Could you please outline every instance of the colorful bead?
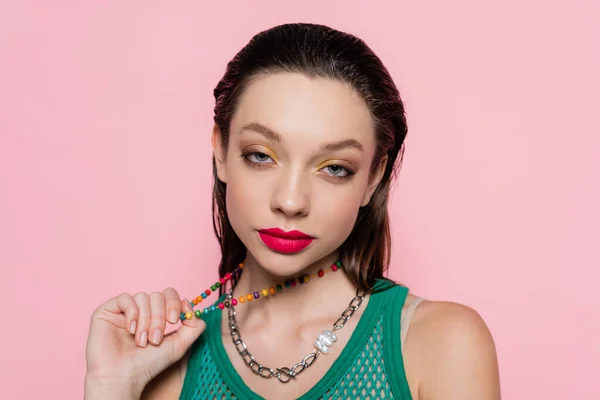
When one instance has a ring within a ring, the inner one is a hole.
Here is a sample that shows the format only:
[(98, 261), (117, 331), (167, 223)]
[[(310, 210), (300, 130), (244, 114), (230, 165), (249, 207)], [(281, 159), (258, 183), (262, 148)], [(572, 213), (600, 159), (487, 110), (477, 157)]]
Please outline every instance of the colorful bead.
[[(282, 291), (284, 286), (287, 288), (296, 287), (297, 283), (302, 284), (307, 283), (312, 275), (304, 275), (294, 279), (286, 280), (283, 285), (278, 283), (275, 287), (267, 288), (239, 297), (239, 301), (235, 299), (231, 299), (231, 304), (228, 302), (219, 303), (218, 305), (213, 305), (203, 310), (190, 313), (181, 312), (180, 316), (180, 320), (191, 319), (190, 315), (195, 315), (199, 318), (201, 314), (211, 311), (214, 311), (217, 307), (222, 310), (227, 307), (234, 306), (255, 299), (259, 299), (262, 293), (263, 298)], [(238, 279), (244, 267), (243, 261), (232, 271), (227, 273), (211, 286), (189, 303), (192, 309), (199, 304), (211, 294), (226, 284), (227, 280)], [(344, 267), (340, 259), (330, 266), (332, 272)], [(317, 272), (316, 276), (323, 277), (325, 273), (322, 269)], [(327, 340), (320, 340), (321, 344), (329, 348)]]
[(185, 318), (185, 313), (181, 312), (180, 315), (180, 320), (182, 320), (182, 322)]

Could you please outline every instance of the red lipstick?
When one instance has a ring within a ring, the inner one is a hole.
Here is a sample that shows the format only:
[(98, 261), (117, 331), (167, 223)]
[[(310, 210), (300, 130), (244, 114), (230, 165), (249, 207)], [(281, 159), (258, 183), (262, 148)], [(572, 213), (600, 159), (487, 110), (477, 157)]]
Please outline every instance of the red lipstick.
[(286, 254), (291, 254), (299, 252), (310, 245), (315, 238), (300, 231), (295, 230), (289, 231), (284, 231), (278, 228), (271, 228), (267, 229), (263, 229), (258, 231), (261, 239), (265, 245), (275, 252)]

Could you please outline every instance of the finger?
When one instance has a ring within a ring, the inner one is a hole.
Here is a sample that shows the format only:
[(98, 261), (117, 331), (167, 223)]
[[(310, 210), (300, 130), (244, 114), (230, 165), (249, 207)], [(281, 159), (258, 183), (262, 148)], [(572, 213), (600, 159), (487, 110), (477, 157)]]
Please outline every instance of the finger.
[(185, 298), (180, 301), (180, 305), (184, 314), (191, 313), (192, 313), (192, 318), (193, 319), (189, 320), (187, 318), (182, 321), (182, 324), (185, 324), (192, 320), (196, 319), (198, 318), (194, 315), (195, 311), (191, 308), (190, 301), (186, 298)]
[[(189, 320), (183, 320), (182, 325), (178, 330), (165, 336), (163, 346), (167, 349), (168, 353), (167, 357), (170, 361), (172, 363), (182, 358), (185, 353), (198, 337), (199, 337), (206, 327), (205, 321), (194, 316)], [(192, 312), (192, 308), (186, 298), (181, 303), (183, 313)]]
[[(161, 371), (183, 357), (188, 348), (189, 348), (205, 329), (206, 325), (204, 321), (194, 316), (194, 317), (188, 320), (184, 320), (178, 330), (165, 335), (161, 346), (150, 346), (145, 354), (155, 360), (160, 360), (157, 366), (157, 370)], [(187, 313), (193, 311), (188, 300), (184, 299), (181, 303), (182, 310)]]
[(130, 333), (135, 334), (139, 312), (138, 306), (130, 295), (125, 292), (120, 295), (112, 298), (97, 308), (97, 311), (106, 311), (115, 314), (125, 314), (125, 325), (123, 328), (129, 331)]
[(168, 317), (169, 322), (172, 324), (176, 324), (179, 320), (180, 315), (181, 311), (181, 300), (179, 295), (177, 291), (170, 287), (164, 290), (163, 293), (166, 303), (166, 310)]
[(135, 334), (137, 326), (137, 321), (139, 317), (139, 309), (136, 303), (133, 299), (129, 294), (123, 294), (118, 297), (119, 308), (123, 310), (125, 314), (126, 318), (126, 326), (131, 334)]
[[(194, 311), (186, 298), (181, 302), (183, 313), (192, 313), (192, 319), (186, 319), (182, 321), (182, 327), (188, 327), (193, 329), (197, 329), (201, 326), (205, 326), (205, 321), (199, 318), (194, 315)], [(200, 321), (200, 324), (196, 323)], [(178, 331), (181, 331), (181, 327)], [(199, 335), (199, 334), (195, 336), (197, 337)]]
[(149, 296), (145, 293), (141, 292), (134, 295), (133, 297), (139, 309), (139, 316), (137, 325), (136, 340), (137, 344), (142, 347), (146, 347), (148, 342), (148, 332), (150, 323), (151, 313), (151, 309), (150, 305)]
[(149, 334), (150, 342), (155, 345), (159, 345), (162, 340), (165, 328), (166, 323), (165, 316), (165, 299), (162, 293), (158, 292), (153, 292), (150, 296), (151, 319), (150, 320)]

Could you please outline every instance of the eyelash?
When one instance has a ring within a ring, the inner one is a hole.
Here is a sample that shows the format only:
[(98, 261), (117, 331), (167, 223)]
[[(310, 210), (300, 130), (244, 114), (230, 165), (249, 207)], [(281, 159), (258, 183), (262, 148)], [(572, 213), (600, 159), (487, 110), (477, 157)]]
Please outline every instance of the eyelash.
[[(265, 162), (261, 162), (253, 161), (249, 157), (257, 155), (262, 155), (272, 159), (269, 155), (261, 152), (249, 152), (247, 153), (243, 153), (241, 156), (247, 163), (253, 166), (260, 168), (265, 168)], [(335, 166), (341, 168), (346, 172), (346, 176), (341, 176), (330, 174), (328, 176), (335, 179), (342, 180), (350, 179), (355, 173), (355, 171), (337, 164), (332, 164), (323, 168), (329, 168)]]

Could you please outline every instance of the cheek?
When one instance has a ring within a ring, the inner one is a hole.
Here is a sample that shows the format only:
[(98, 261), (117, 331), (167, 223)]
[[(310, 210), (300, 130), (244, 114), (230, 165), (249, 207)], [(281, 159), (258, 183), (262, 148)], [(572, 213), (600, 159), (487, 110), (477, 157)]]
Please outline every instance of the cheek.
[(269, 205), (268, 191), (264, 189), (264, 183), (257, 182), (256, 178), (252, 179), (249, 175), (248, 171), (238, 165), (234, 165), (228, 168), (228, 181), (226, 195), (227, 213), (232, 226), (240, 238), (244, 237), (244, 232), (250, 229), (264, 228), (264, 226), (254, 226), (264, 220), (265, 205)]
[(354, 182), (342, 187), (329, 186), (328, 190), (316, 190), (311, 207), (311, 221), (317, 221), (319, 231), (332, 239), (332, 244), (341, 245), (349, 235), (353, 229), (364, 193), (363, 184), (358, 182)]

